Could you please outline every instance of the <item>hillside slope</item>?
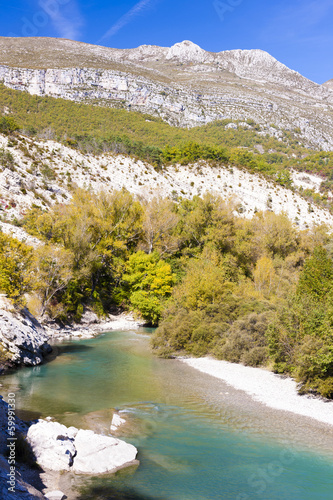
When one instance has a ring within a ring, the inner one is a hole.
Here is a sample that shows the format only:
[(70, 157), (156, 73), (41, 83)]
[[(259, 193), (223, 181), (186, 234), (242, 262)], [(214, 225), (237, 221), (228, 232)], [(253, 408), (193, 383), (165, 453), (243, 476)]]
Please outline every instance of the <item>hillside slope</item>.
[(142, 46), (135, 49), (113, 49), (64, 40), (36, 38), (13, 39), (1, 37), (0, 42), (0, 82), (13, 89), (24, 90), (37, 95), (46, 95), (102, 105), (132, 109), (158, 116), (171, 124), (184, 127), (204, 124), (220, 119), (243, 120), (250, 119), (261, 125), (264, 133), (272, 134), (272, 123), (279, 129), (300, 130), (300, 138), (307, 146), (333, 151), (333, 94), (328, 85), (318, 85), (285, 66), (267, 53), (260, 50), (237, 50), (215, 53), (207, 52), (191, 42), (185, 41), (168, 48), (152, 46)]
[[(97, 191), (104, 190), (109, 191), (125, 188), (132, 193), (149, 198), (157, 195), (188, 198), (208, 192), (215, 192), (226, 198), (233, 197), (236, 209), (242, 216), (251, 217), (255, 212), (268, 209), (278, 213), (285, 210), (291, 220), (303, 227), (324, 223), (333, 226), (333, 217), (328, 211), (311, 204), (298, 194), (272, 182), (257, 174), (253, 174), (235, 167), (221, 166), (212, 167), (202, 161), (193, 165), (183, 166), (178, 165), (166, 167), (157, 172), (150, 164), (125, 156), (108, 153), (98, 156), (91, 154), (84, 154), (54, 141), (37, 141), (18, 135), (15, 145), (7, 136), (0, 135), (0, 147), (6, 153), (10, 153), (12, 160), (3, 166), (0, 176), (0, 187), (1, 197), (0, 206), (3, 222), (21, 218), (32, 205), (46, 207), (56, 202), (66, 202), (70, 199), (72, 189), (76, 186)], [(292, 172), (295, 185), (318, 190), (322, 179), (316, 176), (297, 172)]]

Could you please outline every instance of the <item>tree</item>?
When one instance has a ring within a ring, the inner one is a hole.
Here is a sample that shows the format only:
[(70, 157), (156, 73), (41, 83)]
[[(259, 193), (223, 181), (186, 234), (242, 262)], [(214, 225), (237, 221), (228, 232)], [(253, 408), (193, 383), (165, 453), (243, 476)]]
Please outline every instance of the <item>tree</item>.
[(299, 244), (299, 236), (296, 229), (285, 213), (277, 214), (270, 212), (263, 213), (257, 213), (253, 221), (253, 228), (254, 232), (253, 243), (257, 249), (257, 253), (258, 257), (265, 254), (273, 257), (277, 256), (285, 258), (297, 249)]
[(41, 315), (44, 315), (48, 306), (55, 295), (65, 289), (68, 285), (73, 276), (72, 265), (72, 261), (73, 257), (70, 252), (62, 248), (58, 248), (47, 245), (37, 248), (35, 255), (35, 289), (40, 297), (42, 305)]
[(319, 300), (323, 300), (327, 299), (329, 293), (333, 288), (333, 261), (329, 257), (327, 251), (322, 247), (316, 247), (311, 257), (306, 260), (303, 270), (300, 276), (297, 291), (298, 295), (309, 295), (312, 299)]
[(22, 295), (30, 290), (32, 285), (32, 248), (19, 241), (12, 237), (0, 232), (0, 290), (14, 300), (19, 300), (22, 296)]
[(13, 117), (6, 117), (2, 116), (0, 119), (0, 132), (5, 134), (9, 134), (19, 129), (19, 127), (15, 121)]
[(274, 280), (276, 276), (274, 268), (273, 262), (268, 256), (263, 256), (257, 261), (255, 269), (253, 274), (254, 278), (254, 282), (256, 290), (260, 293), (263, 294), (267, 293), (269, 295), (272, 291), (274, 283)]
[(206, 247), (200, 259), (191, 259), (188, 263), (185, 276), (181, 284), (176, 287), (174, 291), (173, 297), (176, 303), (187, 310), (205, 309), (207, 306), (222, 303), (232, 292), (239, 277), (236, 260), (230, 255), (221, 257), (216, 250)]
[(167, 254), (171, 254), (178, 250), (179, 244), (179, 239), (176, 235), (174, 230), (179, 220), (179, 217), (175, 211), (175, 204), (167, 198), (162, 198), (161, 196), (157, 196), (149, 201), (144, 200), (143, 233), (144, 248), (149, 254), (156, 250), (162, 255)]
[(133, 308), (139, 312), (146, 321), (154, 325), (158, 323), (162, 311), (162, 307), (165, 300), (170, 297), (175, 278), (169, 264), (162, 260), (157, 252), (146, 254), (142, 251), (131, 255), (126, 266), (126, 271), (123, 276), (123, 280), (128, 288), (128, 294), (129, 300)]

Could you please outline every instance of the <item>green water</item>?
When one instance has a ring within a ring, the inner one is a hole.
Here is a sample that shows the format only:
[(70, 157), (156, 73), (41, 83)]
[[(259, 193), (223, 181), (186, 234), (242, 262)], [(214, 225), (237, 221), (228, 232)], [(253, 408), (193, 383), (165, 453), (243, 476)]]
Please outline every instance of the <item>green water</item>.
[(138, 447), (140, 466), (134, 471), (123, 471), (115, 476), (97, 478), (88, 482), (85, 499), (110, 499), (123, 498), (137, 500), (155, 499), (164, 500), (333, 500), (333, 432), (322, 425), (295, 415), (276, 412), (254, 402), (243, 393), (234, 390), (214, 378), (203, 375), (176, 360), (160, 360), (151, 355), (147, 338), (132, 332), (113, 332), (94, 339), (60, 345), (57, 358), (42, 366), (30, 369), (23, 369), (2, 379), (2, 393), (6, 399), (6, 391), (16, 392), (18, 405), (25, 410), (25, 418), (51, 415), (67, 425), (90, 428), (108, 434), (110, 422), (110, 409), (118, 408), (130, 422), (126, 439)]

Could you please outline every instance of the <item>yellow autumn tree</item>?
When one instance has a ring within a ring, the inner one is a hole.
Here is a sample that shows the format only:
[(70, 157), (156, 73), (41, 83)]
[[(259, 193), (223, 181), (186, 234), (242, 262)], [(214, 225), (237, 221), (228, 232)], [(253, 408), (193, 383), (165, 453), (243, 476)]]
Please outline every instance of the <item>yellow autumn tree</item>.
[(272, 259), (266, 256), (262, 256), (257, 262), (253, 273), (254, 279), (255, 288), (260, 294), (265, 295), (269, 295), (273, 291), (276, 275)]
[(0, 232), (0, 291), (16, 301), (25, 293), (31, 289), (32, 281), (31, 267), (32, 257), (32, 248), (12, 237), (4, 234)]

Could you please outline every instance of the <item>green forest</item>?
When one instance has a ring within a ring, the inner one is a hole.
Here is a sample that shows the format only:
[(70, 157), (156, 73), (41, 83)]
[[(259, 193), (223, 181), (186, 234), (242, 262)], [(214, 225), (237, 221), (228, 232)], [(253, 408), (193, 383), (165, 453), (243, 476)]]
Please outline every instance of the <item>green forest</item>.
[(215, 194), (176, 202), (158, 196), (150, 200), (136, 199), (125, 190), (108, 194), (76, 190), (69, 205), (58, 204), (48, 211), (32, 208), (21, 224), (32, 235), (36, 236), (44, 243), (34, 249), (1, 233), (0, 288), (19, 306), (27, 305), (34, 314), (65, 323), (72, 321), (79, 322), (85, 308), (89, 305), (100, 317), (114, 310), (132, 310), (149, 325), (158, 326), (152, 340), (153, 348), (158, 355), (166, 357), (187, 353), (196, 356), (212, 354), (218, 358), (253, 366), (266, 366), (278, 373), (292, 374), (299, 382), (301, 392), (313, 391), (329, 398), (333, 397), (333, 282), (332, 239), (324, 225), (303, 231), (296, 228), (284, 214), (257, 213), (251, 221), (234, 216), (234, 207)]

